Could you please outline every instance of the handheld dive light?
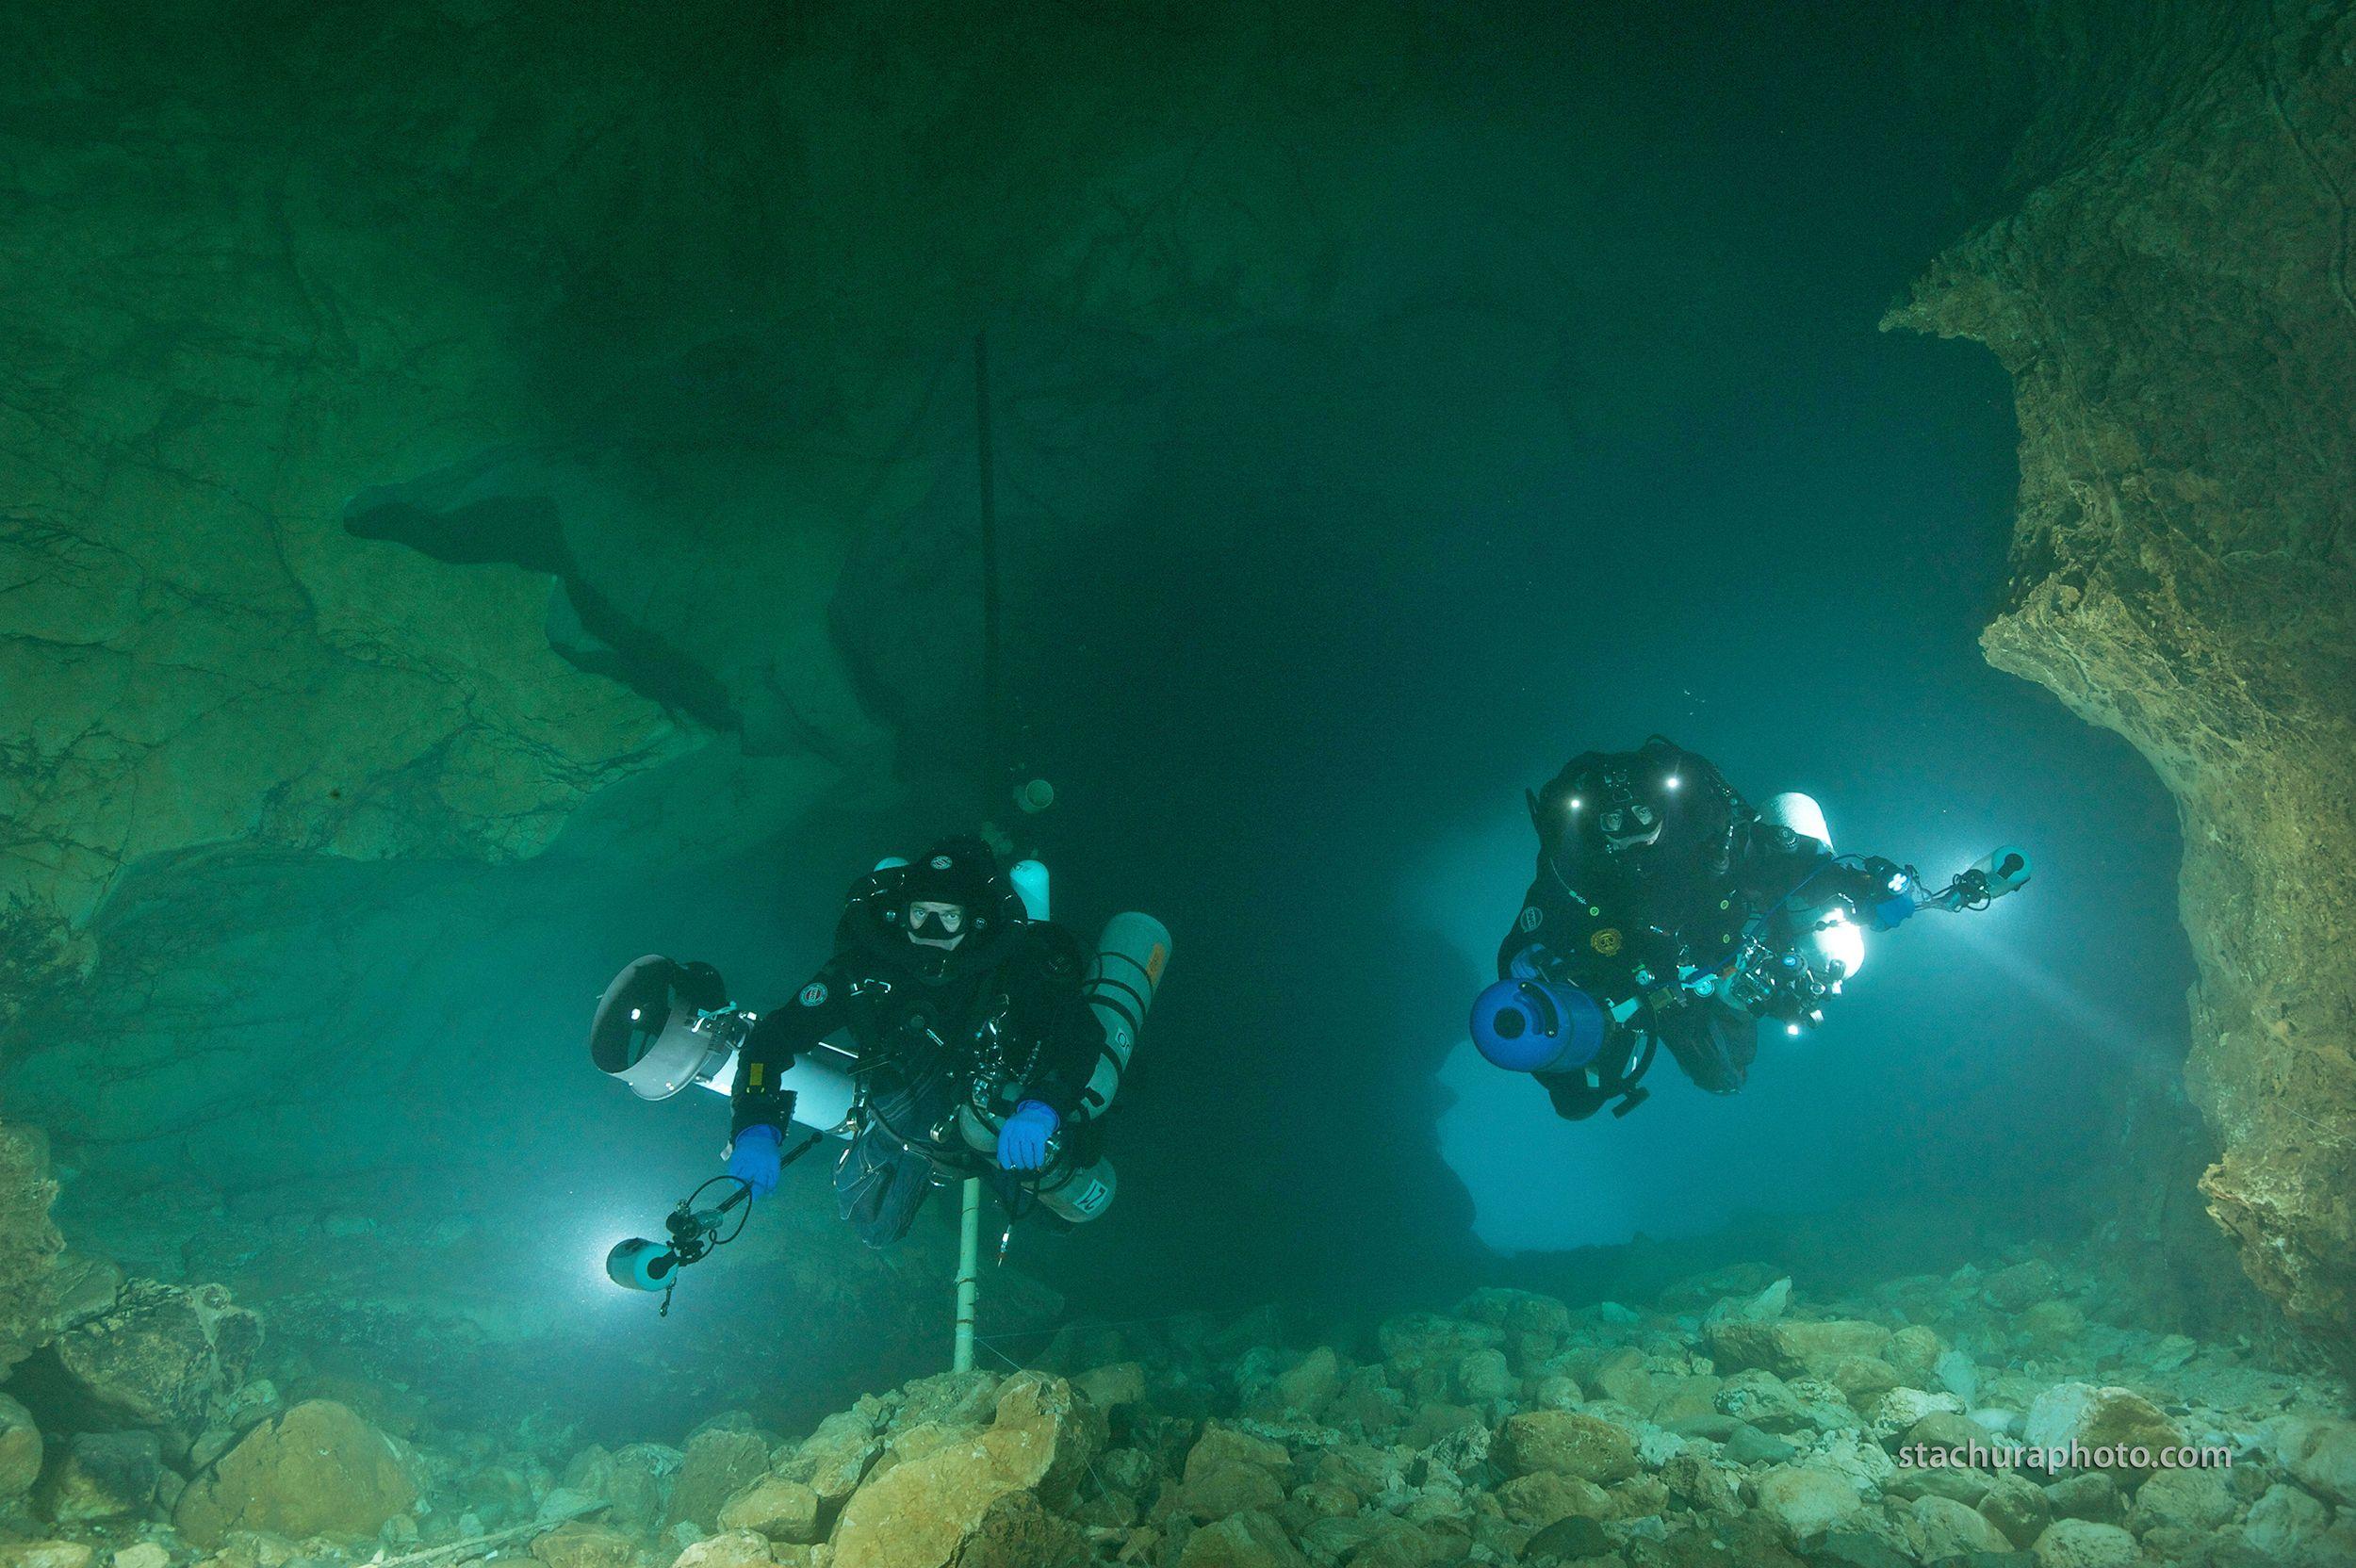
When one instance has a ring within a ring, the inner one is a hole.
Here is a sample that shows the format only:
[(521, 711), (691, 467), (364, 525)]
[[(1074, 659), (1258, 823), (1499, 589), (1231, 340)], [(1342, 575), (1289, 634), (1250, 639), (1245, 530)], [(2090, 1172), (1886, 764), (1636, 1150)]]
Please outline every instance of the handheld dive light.
[[(616, 1244), (608, 1254), (605, 1270), (613, 1282), (628, 1289), (663, 1293), (661, 1315), (666, 1315), (679, 1270), (739, 1236), (751, 1210), (744, 1206), (733, 1228), (721, 1234), (729, 1212), (746, 1204), (752, 1194), (749, 1184), (737, 1178), (724, 1175), (706, 1182), (676, 1205), (664, 1223), (668, 1242), (635, 1236)], [(726, 1183), (734, 1190), (711, 1209), (695, 1209), (695, 1202), (710, 1186)]]
[(2031, 865), (2024, 852), (2013, 845), (2003, 845), (1951, 880), (1950, 886), (1930, 897), (1929, 906), (1949, 910), (1974, 910), (1984, 908), (1998, 899), (2020, 890), (2031, 879)]
[[(660, 1315), (666, 1316), (679, 1271), (739, 1237), (750, 1214), (751, 1185), (739, 1178), (726, 1174), (709, 1179), (678, 1203), (664, 1220), (667, 1242), (643, 1237), (627, 1238), (609, 1250), (605, 1266), (608, 1278), (625, 1289), (663, 1293)], [(734, 1189), (712, 1207), (698, 1209), (695, 1202), (712, 1186), (724, 1184)], [(814, 1134), (780, 1159), (780, 1168), (793, 1163), (821, 1140)], [(722, 1233), (731, 1211), (737, 1211), (734, 1226)]]

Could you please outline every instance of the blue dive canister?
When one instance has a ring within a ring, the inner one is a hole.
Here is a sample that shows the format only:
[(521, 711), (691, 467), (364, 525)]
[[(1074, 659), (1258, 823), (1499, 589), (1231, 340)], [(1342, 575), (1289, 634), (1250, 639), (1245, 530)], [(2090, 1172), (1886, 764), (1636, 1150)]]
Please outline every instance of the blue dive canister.
[(1574, 988), (1534, 979), (1507, 979), (1487, 988), (1475, 1002), (1470, 1020), (1471, 1038), (1484, 1058), (1502, 1069), (1522, 1072), (1566, 1071), (1584, 1067), (1600, 1050), (1609, 1021), (1604, 1008), (1587, 993)]

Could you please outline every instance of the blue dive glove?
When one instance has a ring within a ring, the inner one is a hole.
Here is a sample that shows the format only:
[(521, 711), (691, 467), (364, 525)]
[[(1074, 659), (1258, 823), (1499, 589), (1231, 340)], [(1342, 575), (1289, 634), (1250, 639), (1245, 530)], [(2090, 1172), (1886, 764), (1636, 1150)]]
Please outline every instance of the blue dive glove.
[(1917, 906), (1910, 890), (1896, 893), (1877, 902), (1873, 908), (1873, 927), (1878, 930), (1887, 931), (1894, 928), (1913, 914)]
[(764, 1124), (749, 1126), (734, 1135), (728, 1160), (727, 1174), (745, 1183), (752, 1196), (762, 1199), (774, 1191), (780, 1178), (782, 1134), (777, 1128)]
[(1006, 1170), (1027, 1171), (1039, 1169), (1045, 1164), (1047, 1141), (1058, 1128), (1061, 1119), (1052, 1108), (1038, 1101), (1024, 1101), (1002, 1122), (997, 1148), (997, 1161)]

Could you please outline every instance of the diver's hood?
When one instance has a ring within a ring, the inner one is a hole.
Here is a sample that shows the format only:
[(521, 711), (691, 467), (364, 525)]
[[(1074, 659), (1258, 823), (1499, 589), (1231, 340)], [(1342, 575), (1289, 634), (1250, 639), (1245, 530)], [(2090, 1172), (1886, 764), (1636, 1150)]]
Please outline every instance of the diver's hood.
[[(975, 840), (946, 840), (914, 863), (883, 867), (854, 887), (843, 919), (847, 936), (886, 969), (932, 985), (945, 984), (995, 967), (1028, 915), (1012, 879), (1000, 870), (987, 846)], [(967, 910), (966, 936), (953, 948), (930, 947), (911, 941), (905, 928), (907, 906), (916, 901), (953, 903)]]

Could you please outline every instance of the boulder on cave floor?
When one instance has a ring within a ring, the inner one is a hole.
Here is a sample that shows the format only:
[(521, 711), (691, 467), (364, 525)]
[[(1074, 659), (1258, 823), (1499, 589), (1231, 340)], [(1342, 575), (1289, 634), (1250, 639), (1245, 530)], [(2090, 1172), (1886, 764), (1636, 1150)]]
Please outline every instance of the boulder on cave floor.
[(1879, 1358), (1892, 1338), (1891, 1331), (1875, 1322), (1849, 1319), (1815, 1320), (1782, 1317), (1764, 1319), (1729, 1315), (1708, 1325), (1707, 1343), (1721, 1370), (1764, 1369), (1781, 1377), (1827, 1376), (1836, 1364), (1849, 1358)]
[(1011, 1516), (992, 1510), (1011, 1494), (1031, 1493), (1050, 1507), (1066, 1504), (1104, 1440), (1104, 1417), (1060, 1379), (1027, 1373), (1009, 1378), (999, 1391), (991, 1426), (976, 1433), (958, 1435), (892, 1465), (859, 1487), (845, 1504), (833, 1538), (835, 1568), (941, 1568), (962, 1560), (962, 1552), (990, 1526), (993, 1532), (1007, 1529)]
[(722, 1508), (730, 1498), (766, 1474), (770, 1465), (769, 1444), (756, 1431), (709, 1427), (691, 1436), (672, 1484), (669, 1502), (663, 1520), (664, 1529), (685, 1523), (707, 1534), (718, 1528)]
[(2039, 1535), (2031, 1550), (2039, 1568), (2132, 1568), (2141, 1554), (2134, 1537), (2121, 1527), (2085, 1520), (2066, 1518), (2056, 1520)]
[(630, 1536), (610, 1527), (584, 1520), (573, 1520), (537, 1537), (532, 1544), (531, 1556), (548, 1568), (631, 1568), (638, 1559), (639, 1545)]
[(268, 1531), (299, 1539), (317, 1535), (349, 1540), (374, 1536), (388, 1519), (411, 1511), (419, 1497), (407, 1458), (389, 1438), (343, 1405), (312, 1399), (254, 1429), (186, 1488), (173, 1513), (173, 1523), (188, 1539), (202, 1546), (215, 1546), (232, 1530)]
[(262, 1339), (261, 1323), (218, 1285), (187, 1287), (142, 1280), (128, 1283), (106, 1309), (59, 1332), (52, 1344), (19, 1375), (42, 1417), (73, 1430), (144, 1429), (157, 1432), (170, 1455), (184, 1454), (243, 1381)]
[(820, 1540), (821, 1501), (816, 1492), (809, 1484), (777, 1475), (764, 1475), (730, 1497), (719, 1510), (717, 1523), (722, 1530), (751, 1530), (774, 1542), (807, 1544)]
[(36, 1540), (25, 1542), (0, 1544), (0, 1568), (90, 1568), (96, 1558), (96, 1550), (87, 1543), (60, 1540)]
[(634, 1444), (611, 1451), (595, 1445), (575, 1455), (564, 1472), (563, 1484), (567, 1489), (605, 1499), (609, 1506), (600, 1518), (602, 1525), (632, 1534), (652, 1531), (668, 1508), (674, 1482), (684, 1458), (681, 1450), (658, 1444)]
[(1309, 1560), (1273, 1517), (1262, 1511), (1244, 1511), (1192, 1531), (1176, 1560), (1175, 1568), (1309, 1568)]
[(1509, 1417), (1498, 1431), (1497, 1462), (1510, 1476), (1522, 1476), (1550, 1471), (1601, 1484), (1624, 1478), (1637, 1470), (1637, 1455), (1633, 1438), (1628, 1430), (1603, 1419), (1579, 1412), (1547, 1410), (1521, 1413)]
[(777, 1560), (768, 1541), (753, 1531), (727, 1531), (686, 1545), (674, 1561), (673, 1568), (776, 1568)]
[(153, 1511), (164, 1475), (159, 1441), (153, 1431), (77, 1433), (53, 1451), (35, 1492), (35, 1505), (44, 1518), (60, 1527), (141, 1517)]
[[(2186, 1440), (2180, 1427), (2147, 1399), (2126, 1388), (2065, 1381), (2042, 1392), (2030, 1406), (2025, 1417), (2022, 1439), (2031, 1446), (2051, 1450), (2086, 1450), (2086, 1462), (2070, 1468), (2097, 1468), (2121, 1475), (2148, 1474), (2154, 1466), (2153, 1455), (2163, 1448), (2182, 1446)], [(2146, 1450), (2145, 1462), (2137, 1465), (2132, 1457), (2136, 1449)]]
[(30, 1413), (15, 1399), (0, 1394), (0, 1502), (22, 1495), (35, 1484), (43, 1466), (44, 1447), (42, 1437)]

